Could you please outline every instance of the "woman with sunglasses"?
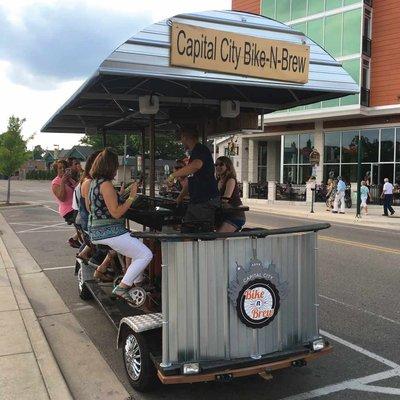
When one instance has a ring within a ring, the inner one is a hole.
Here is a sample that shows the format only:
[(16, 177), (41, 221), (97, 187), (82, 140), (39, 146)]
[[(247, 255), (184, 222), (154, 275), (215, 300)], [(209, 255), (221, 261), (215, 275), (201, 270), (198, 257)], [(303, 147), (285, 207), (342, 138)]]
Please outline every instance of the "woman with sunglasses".
[[(227, 204), (233, 207), (238, 207), (242, 205), (235, 170), (231, 159), (225, 156), (220, 156), (215, 163), (218, 187), (221, 197), (222, 204)], [(245, 223), (245, 215), (243, 211), (238, 211), (227, 216), (220, 226), (217, 228), (217, 232), (235, 232), (241, 230)]]

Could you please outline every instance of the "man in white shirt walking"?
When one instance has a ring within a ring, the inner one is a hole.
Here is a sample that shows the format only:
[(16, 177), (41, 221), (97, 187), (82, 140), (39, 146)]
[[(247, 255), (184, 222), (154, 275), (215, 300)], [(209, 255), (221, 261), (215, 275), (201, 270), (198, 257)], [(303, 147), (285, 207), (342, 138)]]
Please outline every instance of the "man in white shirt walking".
[(332, 211), (332, 213), (338, 213), (339, 202), (340, 204), (340, 214), (344, 214), (345, 212), (345, 195), (346, 185), (344, 181), (343, 181), (341, 177), (338, 177), (337, 190), (334, 201), (334, 207)]
[(388, 210), (390, 213), (392, 216), (395, 212), (393, 208), (392, 209), (393, 196), (393, 192), (394, 186), (390, 183), (388, 178), (384, 178), (384, 184), (383, 188), (382, 197), (384, 201), (383, 208), (384, 208), (384, 212), (383, 216), (388, 216)]

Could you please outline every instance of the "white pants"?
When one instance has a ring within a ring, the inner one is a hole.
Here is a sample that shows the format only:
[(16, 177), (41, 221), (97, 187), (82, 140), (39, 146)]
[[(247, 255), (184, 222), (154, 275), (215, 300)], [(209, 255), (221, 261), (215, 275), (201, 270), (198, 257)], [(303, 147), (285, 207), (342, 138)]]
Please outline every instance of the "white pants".
[(344, 213), (345, 211), (345, 192), (339, 192), (335, 194), (334, 205), (333, 211), (337, 212), (338, 210), (338, 205), (340, 201), (340, 208), (341, 206), (340, 212)]
[(143, 272), (152, 259), (153, 255), (149, 248), (139, 240), (130, 236), (130, 232), (125, 234), (111, 238), (93, 241), (94, 244), (99, 244), (108, 246), (117, 252), (127, 257), (131, 257), (131, 262), (121, 282), (127, 286), (131, 286), (135, 283), (140, 283), (143, 279)]

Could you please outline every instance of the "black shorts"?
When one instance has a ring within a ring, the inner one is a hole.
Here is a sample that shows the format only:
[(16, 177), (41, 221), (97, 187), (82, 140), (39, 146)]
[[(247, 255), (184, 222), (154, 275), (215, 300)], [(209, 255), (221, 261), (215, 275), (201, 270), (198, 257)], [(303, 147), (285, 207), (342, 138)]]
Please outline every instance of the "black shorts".
[(212, 199), (203, 203), (194, 203), (196, 204), (189, 203), (186, 213), (183, 220), (182, 231), (183, 233), (206, 232), (211, 232), (215, 230), (215, 215), (216, 209), (219, 204), (219, 199)]
[(71, 211), (65, 215), (63, 217), (67, 224), (70, 225), (75, 224), (76, 217), (78, 212), (77, 210), (73, 210)]

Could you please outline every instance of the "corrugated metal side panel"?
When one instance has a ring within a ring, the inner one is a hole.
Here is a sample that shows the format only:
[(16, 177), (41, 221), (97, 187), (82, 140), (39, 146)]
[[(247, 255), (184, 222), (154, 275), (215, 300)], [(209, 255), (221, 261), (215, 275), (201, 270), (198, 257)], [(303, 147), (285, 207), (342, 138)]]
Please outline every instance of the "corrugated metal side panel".
[(168, 267), (169, 317), (169, 355), (172, 362), (200, 360), (230, 359), (250, 356), (252, 349), (252, 330), (244, 325), (237, 316), (236, 308), (228, 299), (227, 289), (230, 281), (235, 280), (237, 264), (246, 266), (253, 255), (253, 245), (256, 249), (256, 255), (265, 265), (274, 264), (282, 282), (288, 282), (288, 295), (281, 299), (279, 314), (269, 325), (257, 331), (259, 354), (266, 354), (287, 349), (311, 339), (317, 335), (315, 299), (315, 233), (308, 233), (297, 235), (286, 235), (254, 240), (246, 238), (197, 242), (177, 242), (163, 243), (163, 261)]

